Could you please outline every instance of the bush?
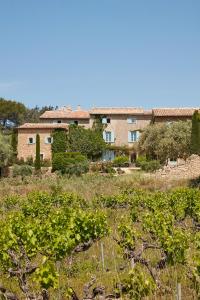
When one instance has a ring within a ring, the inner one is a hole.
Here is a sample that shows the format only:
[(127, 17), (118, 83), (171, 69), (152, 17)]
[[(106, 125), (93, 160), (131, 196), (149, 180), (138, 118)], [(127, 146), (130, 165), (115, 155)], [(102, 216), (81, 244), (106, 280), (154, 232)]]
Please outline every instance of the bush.
[(28, 165), (24, 165), (26, 164), (22, 165), (14, 165), (13, 168), (13, 177), (20, 176), (22, 176), (23, 177), (32, 175), (33, 171), (32, 167)]
[(81, 174), (85, 173), (89, 170), (89, 166), (88, 161), (86, 157), (77, 152), (66, 152), (62, 153), (56, 153), (53, 155), (52, 166), (52, 171), (59, 171), (63, 174), (74, 175), (80, 176)]
[(108, 161), (109, 162), (99, 162), (91, 163), (90, 167), (90, 171), (95, 172), (106, 173), (110, 174), (115, 173), (115, 169), (114, 171), (112, 162)]
[(41, 160), (41, 167), (51, 167), (51, 161), (48, 159), (45, 159)]
[(161, 165), (159, 161), (155, 160), (152, 160), (148, 161), (144, 161), (140, 163), (140, 165), (141, 169), (147, 172), (153, 172), (159, 169), (160, 169)]
[(116, 157), (113, 161), (113, 166), (118, 167), (128, 167), (129, 165), (129, 157), (127, 156), (120, 156)]
[(141, 164), (147, 161), (147, 160), (146, 156), (138, 156), (135, 163), (136, 167), (141, 167)]

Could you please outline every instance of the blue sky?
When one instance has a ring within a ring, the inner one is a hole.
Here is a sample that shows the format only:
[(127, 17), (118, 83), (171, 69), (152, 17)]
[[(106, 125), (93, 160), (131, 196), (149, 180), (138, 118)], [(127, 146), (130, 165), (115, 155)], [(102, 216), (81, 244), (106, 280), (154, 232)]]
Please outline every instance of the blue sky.
[(147, 107), (166, 106), (200, 106), (200, 0), (187, 0), (72, 0), (0, 0), (0, 97), (20, 101), (31, 107), (38, 105), (80, 105), (86, 108), (93, 106), (142, 106)]

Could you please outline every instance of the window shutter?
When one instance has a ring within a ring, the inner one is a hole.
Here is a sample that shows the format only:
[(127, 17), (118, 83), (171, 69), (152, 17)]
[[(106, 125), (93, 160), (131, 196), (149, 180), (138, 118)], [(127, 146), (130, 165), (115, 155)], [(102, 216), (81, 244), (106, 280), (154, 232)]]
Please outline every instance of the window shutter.
[(33, 137), (33, 144), (37, 143), (36, 142), (36, 137)]
[(129, 143), (132, 142), (131, 135), (131, 131), (128, 131), (128, 141)]
[(132, 118), (127, 118), (127, 122), (128, 124), (132, 124)]
[(114, 136), (114, 132), (112, 130), (111, 135), (111, 143), (114, 143), (115, 137)]
[(105, 142), (106, 140), (106, 133), (107, 132), (103, 131), (103, 138)]

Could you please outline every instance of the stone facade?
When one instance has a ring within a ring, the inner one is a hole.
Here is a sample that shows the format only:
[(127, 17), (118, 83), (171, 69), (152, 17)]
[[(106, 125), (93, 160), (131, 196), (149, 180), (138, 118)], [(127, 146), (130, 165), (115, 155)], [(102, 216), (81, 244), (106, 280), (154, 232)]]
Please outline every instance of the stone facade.
[(47, 126), (42, 126), (42, 124), (28, 124), (26, 123), (18, 128), (18, 159), (22, 159), (26, 160), (31, 157), (35, 160), (36, 152), (36, 135), (39, 134), (40, 136), (40, 150), (41, 158), (44, 159), (51, 160), (51, 144), (52, 140), (50, 141), (53, 130), (57, 128), (67, 129), (67, 127), (60, 126), (60, 124), (56, 125), (49, 126), (49, 124), (45, 125)]
[[(110, 132), (112, 133), (114, 138), (107, 142), (116, 146), (124, 146), (133, 147), (134, 144), (136, 144), (140, 133), (151, 121), (151, 115), (149, 114), (145, 115), (143, 114), (139, 115), (135, 114), (127, 115), (129, 114), (106, 114), (106, 118), (110, 119), (110, 123), (105, 124), (105, 128), (104, 131), (106, 132)], [(135, 140), (133, 140), (129, 139), (130, 132), (134, 132), (138, 133)], [(91, 113), (91, 127), (97, 115), (92, 115)], [(128, 121), (131, 119), (135, 120), (131, 123)]]

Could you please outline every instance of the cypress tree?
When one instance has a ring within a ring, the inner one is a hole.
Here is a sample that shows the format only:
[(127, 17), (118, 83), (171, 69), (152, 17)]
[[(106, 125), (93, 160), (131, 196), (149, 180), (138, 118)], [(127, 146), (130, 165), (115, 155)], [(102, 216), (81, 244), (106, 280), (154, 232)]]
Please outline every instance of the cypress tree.
[(192, 124), (191, 141), (191, 154), (196, 154), (200, 155), (200, 115), (198, 111), (196, 110), (193, 115), (192, 120)]
[(38, 171), (41, 169), (40, 154), (40, 137), (38, 133), (36, 136), (36, 151), (35, 166), (35, 170)]

